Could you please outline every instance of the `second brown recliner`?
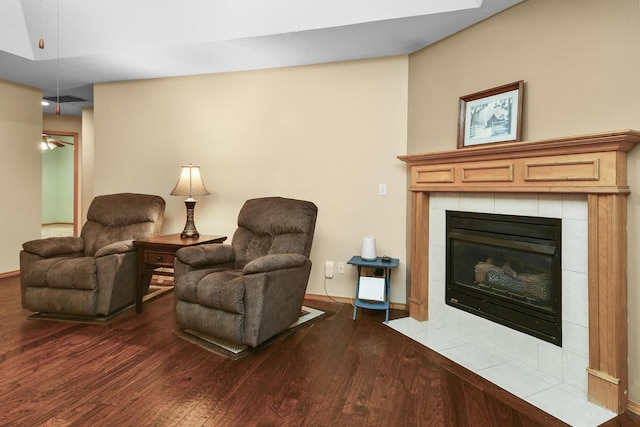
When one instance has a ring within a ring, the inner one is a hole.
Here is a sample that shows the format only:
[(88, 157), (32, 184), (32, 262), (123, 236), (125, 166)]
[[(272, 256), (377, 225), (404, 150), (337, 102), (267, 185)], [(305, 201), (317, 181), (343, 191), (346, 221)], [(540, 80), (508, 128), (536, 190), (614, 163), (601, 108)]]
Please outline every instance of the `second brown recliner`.
[(183, 248), (177, 251), (174, 268), (176, 305), (176, 319), (180, 329), (193, 331), (230, 342), (254, 347), (281, 332), (298, 319), (303, 302), (311, 269), (310, 254), (318, 209), (312, 202), (278, 197), (268, 197), (249, 200), (243, 206), (238, 216), (238, 227), (234, 234), (231, 244), (209, 244)]

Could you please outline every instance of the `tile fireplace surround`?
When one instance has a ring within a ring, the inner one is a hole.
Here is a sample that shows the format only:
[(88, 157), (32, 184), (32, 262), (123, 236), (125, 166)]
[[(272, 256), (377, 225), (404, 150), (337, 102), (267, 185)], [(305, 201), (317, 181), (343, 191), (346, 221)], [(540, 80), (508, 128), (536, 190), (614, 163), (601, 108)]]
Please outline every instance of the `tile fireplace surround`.
[[(400, 156), (400, 160), (407, 163), (411, 196), (411, 290), (409, 300), (410, 316), (421, 322), (439, 314), (439, 303), (429, 307), (429, 296), (438, 295), (439, 291), (430, 288), (430, 276), (435, 286), (439, 272), (429, 270), (429, 257), (444, 257), (437, 248), (445, 242), (430, 242), (430, 232), (439, 238), (437, 225), (429, 223), (439, 217), (439, 209), (446, 209), (447, 199), (455, 200), (454, 207), (464, 211), (464, 205), (477, 207), (491, 199), (490, 207), (484, 212), (501, 213), (500, 205), (515, 207), (519, 201), (526, 205), (536, 201), (538, 211), (572, 211), (563, 221), (563, 240), (565, 236), (565, 221), (586, 231), (587, 250), (583, 257), (576, 250), (576, 257), (586, 259), (587, 303), (581, 318), (588, 318), (588, 361), (586, 386), (589, 400), (616, 413), (626, 411), (628, 380), (626, 234), (627, 195), (630, 191), (626, 179), (627, 155), (640, 141), (640, 132), (626, 130), (537, 141), (481, 145), (450, 151)], [(569, 253), (574, 250), (570, 242), (564, 242), (563, 269)], [(570, 331), (565, 346), (576, 342)], [(530, 211), (515, 213), (534, 216)], [(563, 271), (563, 289), (567, 280)], [(548, 214), (560, 218), (561, 214)]]

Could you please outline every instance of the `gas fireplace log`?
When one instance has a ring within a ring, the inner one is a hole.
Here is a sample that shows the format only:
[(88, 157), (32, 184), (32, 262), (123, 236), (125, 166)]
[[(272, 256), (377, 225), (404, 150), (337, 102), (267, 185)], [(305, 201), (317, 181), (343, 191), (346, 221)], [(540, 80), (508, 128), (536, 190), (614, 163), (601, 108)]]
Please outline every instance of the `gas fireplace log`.
[(502, 267), (496, 265), (495, 263), (496, 261), (492, 258), (490, 258), (486, 261), (482, 261), (476, 264), (475, 269), (475, 279), (477, 283), (486, 283), (487, 277), (487, 273), (490, 271), (499, 271), (514, 278), (519, 274), (511, 267), (514, 263), (518, 264), (519, 268), (522, 268), (522, 264), (514, 260), (510, 260), (504, 263)]
[(547, 302), (550, 300), (551, 278), (550, 274), (544, 273), (535, 274), (531, 273), (522, 273), (515, 277), (524, 283), (526, 288), (526, 296), (529, 296), (543, 302)]
[(503, 271), (490, 270), (487, 274), (487, 284), (522, 295), (524, 295), (526, 291), (526, 287), (524, 283), (516, 278), (507, 273)]
[(487, 283), (487, 273), (490, 271), (502, 271), (502, 267), (500, 267), (494, 264), (494, 259), (490, 258), (485, 261), (478, 262), (475, 266), (475, 279), (476, 283)]
[(542, 302), (548, 302), (550, 298), (550, 289), (551, 279), (549, 274), (545, 273), (517, 273), (511, 267), (511, 263), (507, 262), (502, 267), (495, 265), (493, 258), (486, 261), (478, 262), (475, 266), (475, 279), (476, 283), (490, 286), (499, 289), (512, 292)]

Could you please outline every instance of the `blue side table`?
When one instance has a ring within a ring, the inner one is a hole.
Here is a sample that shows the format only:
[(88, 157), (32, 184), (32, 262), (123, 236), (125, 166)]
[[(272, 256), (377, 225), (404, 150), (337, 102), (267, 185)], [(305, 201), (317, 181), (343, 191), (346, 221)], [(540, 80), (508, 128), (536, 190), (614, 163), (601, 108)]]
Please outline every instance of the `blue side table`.
[[(378, 310), (386, 310), (385, 323), (388, 323), (390, 303), (389, 299), (390, 297), (391, 269), (398, 268), (399, 259), (391, 258), (389, 262), (383, 262), (381, 257), (376, 258), (376, 260), (365, 260), (358, 256), (353, 256), (348, 262), (348, 264), (356, 266), (358, 270), (358, 280), (354, 305), (353, 320), (357, 319), (356, 318), (357, 307)], [(377, 269), (382, 269), (384, 273), (384, 284), (385, 288), (384, 297), (384, 301), (373, 301), (358, 299), (360, 288), (361, 271), (362, 267), (369, 267)]]

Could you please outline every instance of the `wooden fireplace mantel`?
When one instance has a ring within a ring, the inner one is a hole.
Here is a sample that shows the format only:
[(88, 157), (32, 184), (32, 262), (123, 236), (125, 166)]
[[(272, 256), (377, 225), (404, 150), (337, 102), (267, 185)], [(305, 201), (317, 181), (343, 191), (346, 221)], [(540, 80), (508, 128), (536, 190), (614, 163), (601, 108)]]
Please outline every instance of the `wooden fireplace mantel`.
[(626, 232), (627, 210), (627, 196), (630, 191), (627, 181), (627, 155), (640, 141), (640, 132), (631, 130), (609, 132), (526, 142), (480, 145), (449, 151), (399, 156), (399, 159), (407, 163), (412, 204), (411, 211), (411, 288), (409, 300), (410, 315), (418, 320), (428, 320), (429, 194), (435, 192), (547, 193), (586, 194), (588, 199), (589, 365), (588, 370), (588, 399), (617, 413), (625, 412), (627, 405), (628, 371), (627, 306), (627, 239)]

